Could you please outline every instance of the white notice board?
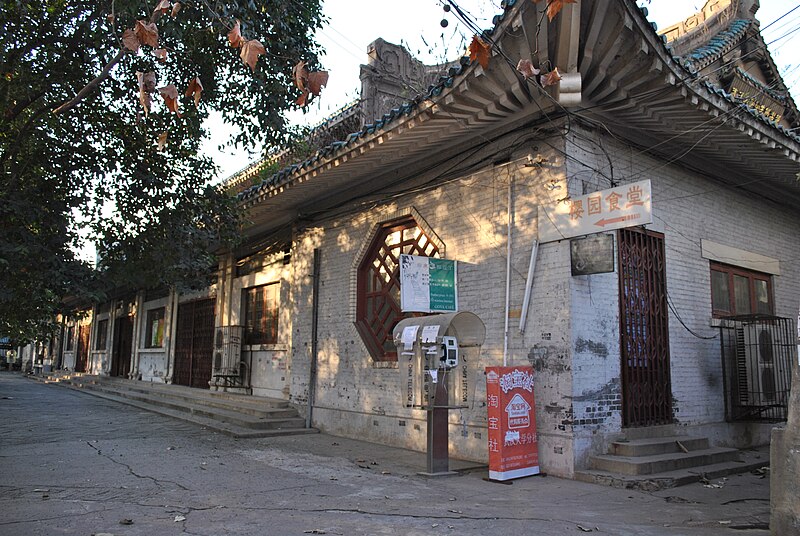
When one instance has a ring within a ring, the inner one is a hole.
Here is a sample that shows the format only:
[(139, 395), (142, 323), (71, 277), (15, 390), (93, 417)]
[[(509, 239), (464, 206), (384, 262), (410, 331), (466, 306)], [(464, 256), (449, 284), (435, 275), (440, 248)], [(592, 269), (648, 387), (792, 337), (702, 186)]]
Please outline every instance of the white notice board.
[(433, 313), (454, 312), (458, 310), (457, 289), (457, 261), (429, 257), (401, 254), (400, 259), (400, 276), (401, 308), (402, 312), (418, 312)]

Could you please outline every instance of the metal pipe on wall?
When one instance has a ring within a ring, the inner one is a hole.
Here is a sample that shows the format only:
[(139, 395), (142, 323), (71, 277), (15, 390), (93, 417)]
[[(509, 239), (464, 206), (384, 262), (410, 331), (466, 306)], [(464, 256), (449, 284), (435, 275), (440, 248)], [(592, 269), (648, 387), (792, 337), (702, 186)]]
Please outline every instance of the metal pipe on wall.
[(513, 174), (509, 173), (508, 178), (507, 203), (507, 249), (505, 303), (504, 326), (503, 366), (507, 366), (508, 358), (509, 332), (510, 298), (511, 262), (512, 246), (512, 196)]
[(313, 252), (313, 271), (312, 275), (313, 281), (312, 292), (311, 359), (309, 374), (308, 394), (308, 398), (306, 420), (306, 428), (311, 428), (317, 370), (318, 352), (318, 327), (319, 305), (319, 286), (321, 259), (321, 252), (319, 248), (315, 248)]

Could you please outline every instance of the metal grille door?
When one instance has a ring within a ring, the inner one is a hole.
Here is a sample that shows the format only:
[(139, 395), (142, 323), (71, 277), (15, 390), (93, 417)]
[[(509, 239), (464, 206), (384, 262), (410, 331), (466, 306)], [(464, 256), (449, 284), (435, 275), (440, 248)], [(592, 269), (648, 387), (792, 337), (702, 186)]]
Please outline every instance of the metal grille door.
[(629, 229), (619, 230), (620, 319), (623, 402), (623, 425), (628, 427), (667, 424), (673, 422), (671, 391), (665, 263), (663, 234)]
[(214, 333), (214, 320), (215, 298), (184, 303), (179, 305), (177, 319), (175, 358), (173, 383), (198, 388), (208, 388), (212, 373), (212, 368)]

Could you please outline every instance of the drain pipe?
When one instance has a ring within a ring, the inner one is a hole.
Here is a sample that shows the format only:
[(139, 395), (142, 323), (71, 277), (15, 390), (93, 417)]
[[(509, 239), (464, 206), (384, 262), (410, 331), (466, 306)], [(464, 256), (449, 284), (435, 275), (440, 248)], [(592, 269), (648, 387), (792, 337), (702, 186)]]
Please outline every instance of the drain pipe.
[(507, 250), (506, 275), (504, 329), (503, 366), (507, 366), (508, 358), (509, 332), (510, 298), (512, 239), (512, 196), (513, 174), (509, 173), (508, 177), (507, 208)]
[(539, 245), (538, 237), (533, 240), (525, 291), (521, 314), (519, 328), (520, 334), (524, 334), (525, 330), (533, 282)]
[(311, 428), (317, 372), (318, 352), (318, 327), (319, 305), (319, 287), (321, 256), (320, 248), (315, 248), (313, 252), (313, 269), (312, 280), (313, 278), (312, 303), (311, 346), (311, 360), (309, 374), (308, 396), (306, 422), (306, 428)]

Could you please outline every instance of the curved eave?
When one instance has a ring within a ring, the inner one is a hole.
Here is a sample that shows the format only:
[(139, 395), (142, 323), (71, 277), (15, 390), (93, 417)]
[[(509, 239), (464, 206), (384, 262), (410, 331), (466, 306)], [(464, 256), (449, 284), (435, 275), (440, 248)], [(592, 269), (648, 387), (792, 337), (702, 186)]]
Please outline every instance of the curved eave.
[(599, 2), (582, 2), (582, 54), (579, 60), (579, 69), (583, 76), (584, 111), (648, 152), (667, 162), (677, 162), (712, 176), (732, 186), (756, 193), (781, 204), (797, 207), (800, 200), (800, 186), (795, 176), (800, 170), (800, 138), (768, 122), (757, 112), (733, 101), (727, 94), (701, 82), (675, 60), (633, 1), (613, 2), (614, 9), (601, 8)]
[[(401, 114), (388, 124), (366, 135), (349, 137), (346, 142), (340, 143), (327, 155), (295, 169), (274, 184), (264, 185), (248, 193), (239, 203), (248, 213), (251, 224), (245, 232), (251, 236), (267, 233), (298, 218), (303, 213), (320, 211), (344, 201), (417, 177), (446, 154), (466, 151), (515, 128), (552, 107), (553, 96), (528, 87), (528, 83), (500, 56), (495, 53), (485, 71), (478, 63), (469, 64), (427, 98), (418, 102), (409, 113)], [(536, 25), (536, 6), (527, 6), (528, 2), (517, 2), (515, 6), (506, 8), (504, 15), (491, 34), (499, 40), (501, 49), (532, 57), (534, 49), (520, 30), (522, 25)]]

